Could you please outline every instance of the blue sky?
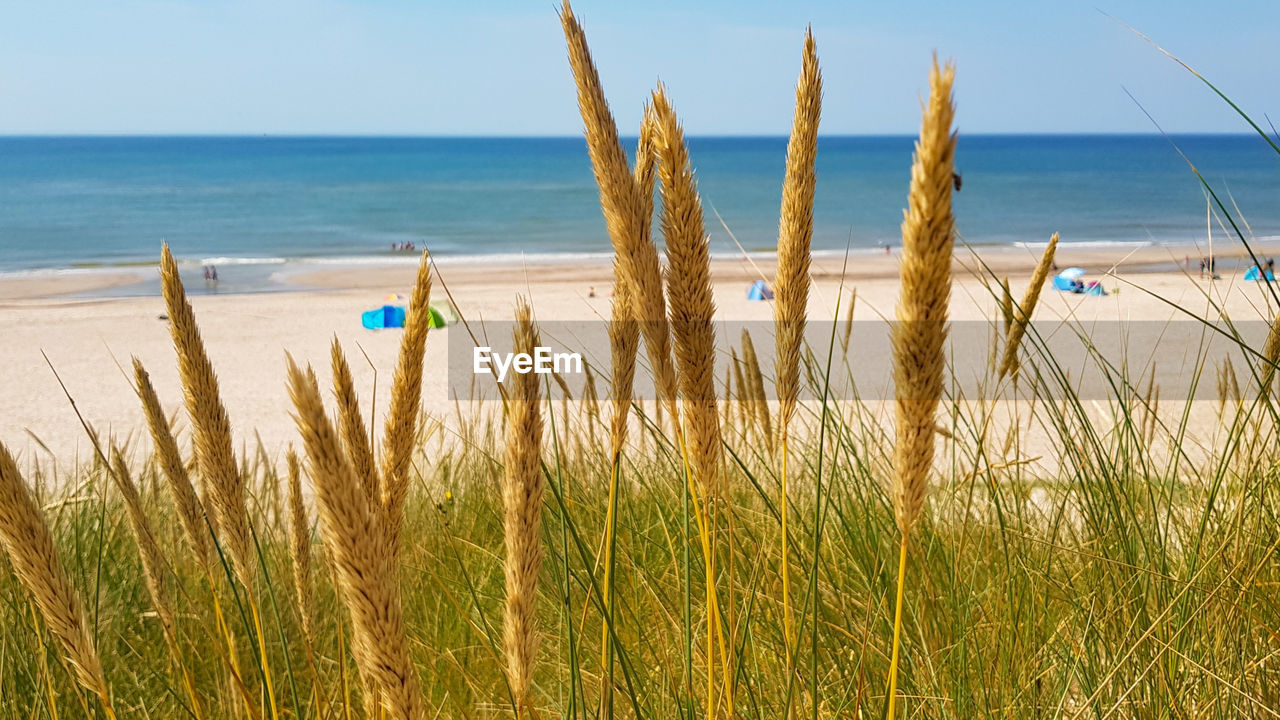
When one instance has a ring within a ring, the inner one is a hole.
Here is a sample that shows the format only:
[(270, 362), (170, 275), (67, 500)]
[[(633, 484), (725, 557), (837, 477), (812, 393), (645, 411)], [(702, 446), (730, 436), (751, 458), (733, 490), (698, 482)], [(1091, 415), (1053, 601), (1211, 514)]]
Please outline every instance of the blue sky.
[[(1280, 2), (979, 0), (939, 2), (768, 2), (761, 0), (615, 2), (581, 0), (574, 5), (586, 28), (612, 105), (625, 133), (638, 123), (641, 104), (659, 77), (667, 85), (690, 134), (781, 134), (787, 131), (804, 26), (812, 22), (825, 77), (824, 133), (914, 133), (931, 50), (957, 61), (958, 126), (965, 132), (1149, 132), (1152, 126), (1121, 88), (1128, 88), (1169, 131), (1244, 131), (1242, 123), (1198, 81), (1099, 10), (1131, 23), (1203, 72), (1251, 113), (1280, 115)], [(60, 0), (2, 0), (0, 9), (0, 133), (257, 133), (574, 135), (581, 129), (554, 2), (432, 2), (400, 0)]]

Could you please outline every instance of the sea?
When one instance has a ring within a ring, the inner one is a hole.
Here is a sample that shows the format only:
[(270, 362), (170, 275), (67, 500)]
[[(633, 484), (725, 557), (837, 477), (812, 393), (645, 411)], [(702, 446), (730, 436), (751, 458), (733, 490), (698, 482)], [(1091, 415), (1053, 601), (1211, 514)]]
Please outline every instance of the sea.
[[(398, 249), (409, 243), (429, 250), (439, 264), (491, 260), (535, 263), (574, 260), (606, 261), (611, 251), (583, 138), (325, 137), (94, 137), (0, 137), (0, 278), (135, 270), (142, 282), (101, 292), (119, 294), (157, 293), (153, 269), (164, 241), (190, 272), (216, 265), (220, 292), (286, 291), (289, 277), (318, 268), (414, 263), (418, 254)], [(956, 152), (962, 190), (954, 196), (959, 241), (975, 246), (1041, 244), (1058, 231), (1063, 242), (1092, 246), (1190, 245), (1204, 240), (1211, 229), (1220, 244), (1234, 231), (1207, 195), (1197, 170), (1247, 237), (1280, 237), (1280, 156), (1256, 135), (960, 135)], [(909, 180), (914, 138), (904, 136), (825, 136), (819, 140), (813, 245), (816, 253), (856, 257), (898, 244)], [(781, 137), (693, 137), (689, 141), (713, 255), (770, 254), (775, 247), (787, 138)]]

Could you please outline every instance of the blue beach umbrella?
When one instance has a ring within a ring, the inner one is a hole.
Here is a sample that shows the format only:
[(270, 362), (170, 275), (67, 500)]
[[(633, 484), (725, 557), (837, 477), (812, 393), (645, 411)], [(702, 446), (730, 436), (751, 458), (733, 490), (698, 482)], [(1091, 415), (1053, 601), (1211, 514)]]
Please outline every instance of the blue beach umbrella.
[(1085, 269), (1077, 267), (1070, 267), (1057, 274), (1053, 279), (1053, 284), (1056, 289), (1062, 291), (1072, 291), (1074, 288), (1074, 282), (1087, 273)]

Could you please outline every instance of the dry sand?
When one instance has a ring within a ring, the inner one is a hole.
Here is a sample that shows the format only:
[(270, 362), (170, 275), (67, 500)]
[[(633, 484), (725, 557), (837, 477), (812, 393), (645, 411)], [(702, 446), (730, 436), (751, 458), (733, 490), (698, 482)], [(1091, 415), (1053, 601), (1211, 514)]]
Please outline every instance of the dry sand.
[[(128, 274), (0, 280), (0, 438), (24, 459), (64, 469), (89, 458), (91, 451), (73, 410), (41, 353), (48, 356), (88, 423), (121, 439), (132, 438), (141, 453), (148, 447), (139, 406), (123, 367), (136, 355), (150, 371), (163, 403), (185, 423), (174, 355), (160, 297), (91, 298), (66, 296), (127, 281)], [(329, 342), (335, 335), (346, 347), (366, 411), (378, 369), (377, 416), (383, 414), (401, 333), (397, 330), (371, 331), (361, 328), (359, 312), (377, 306), (389, 291), (407, 292), (414, 271), (407, 266), (327, 270), (294, 277), (292, 282), (315, 289), (284, 293), (200, 296), (192, 301), (239, 442), (252, 446), (256, 434), (273, 457), (295, 438), (284, 380), (285, 351), (327, 373)], [(1243, 282), (1234, 270), (1213, 283), (1172, 267), (1182, 264), (1182, 252), (1150, 247), (1136, 252), (1062, 248), (1058, 266), (1083, 265), (1114, 294), (1101, 298), (1046, 291), (1036, 315), (1039, 320), (1070, 318), (1081, 323), (1185, 320), (1170, 302), (1204, 315), (1213, 299), (1238, 319), (1267, 319), (1264, 285)], [(530, 296), (540, 321), (601, 319), (609, 316), (611, 268), (608, 262), (519, 266), (443, 265), (439, 269), (458, 309), (473, 323), (510, 319), (517, 293)], [(856, 318), (867, 321), (891, 317), (898, 292), (897, 257), (862, 253), (849, 260), (825, 258), (814, 263), (811, 321), (831, 320), (841, 288), (857, 288)], [(773, 304), (745, 300), (746, 286), (762, 274), (772, 277), (772, 261), (715, 261), (716, 304), (722, 320), (770, 321)], [(988, 321), (996, 315), (996, 303), (982, 280), (963, 270), (955, 283), (953, 316), (958, 320)], [(981, 260), (999, 276), (1010, 276), (1015, 297), (1020, 299), (1039, 251), (1035, 249), (984, 248)], [(425, 411), (443, 417), (454, 410), (443, 385), (429, 379), (424, 397)], [(427, 368), (443, 368), (447, 335), (465, 332), (458, 325), (428, 338)], [(1183, 349), (1195, 334), (1194, 323), (1180, 323), (1161, 339), (1161, 348)], [(1130, 363), (1139, 368), (1165, 350), (1150, 346)], [(958, 263), (972, 268), (978, 263), (970, 251), (960, 250)], [(1166, 370), (1161, 382), (1178, 382), (1177, 371)], [(719, 338), (722, 351), (738, 338)], [(859, 348), (852, 347), (849, 359), (857, 363)], [(445, 296), (439, 282), (433, 297)]]

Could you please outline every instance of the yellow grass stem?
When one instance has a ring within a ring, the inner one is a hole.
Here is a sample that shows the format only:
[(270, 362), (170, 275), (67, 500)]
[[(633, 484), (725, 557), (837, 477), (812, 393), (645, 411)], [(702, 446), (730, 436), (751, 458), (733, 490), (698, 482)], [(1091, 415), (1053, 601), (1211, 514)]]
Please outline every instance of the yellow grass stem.
[[(781, 554), (779, 561), (782, 582), (784, 623), (783, 628), (786, 661), (789, 672), (792, 661), (794, 638), (789, 576), (789, 546), (787, 522), (789, 507), (787, 451), (790, 420), (794, 413), (798, 397), (800, 355), (806, 323), (810, 276), (813, 206), (816, 181), (815, 165), (821, 105), (822, 80), (812, 33), (809, 29), (805, 36), (801, 74), (797, 82), (794, 115), (789, 143), (779, 226), (774, 312), (776, 353), (775, 362), (775, 387), (779, 404), (778, 419), (782, 457), (779, 496)], [(744, 330), (744, 353), (748, 338)], [(767, 444), (772, 449), (772, 436)]]
[(954, 113), (951, 91), (955, 69), (950, 63), (940, 70), (935, 56), (930, 75), (930, 94), (915, 152), (907, 207), (902, 227), (901, 290), (892, 334), (894, 365), (896, 427), (891, 491), (896, 521), (902, 537), (893, 646), (890, 669), (890, 719), (896, 693), (907, 540), (924, 504), (928, 474), (932, 468), (937, 424), (935, 417), (943, 393), (944, 345), (947, 337), (954, 227), (951, 203), (956, 138), (951, 129)]
[(897, 690), (897, 669), (899, 664), (900, 642), (903, 606), (903, 598), (905, 583), (905, 575), (908, 541), (908, 536), (904, 534), (901, 539), (899, 556), (892, 644), (891, 667), (888, 695), (888, 709), (886, 717), (890, 719), (895, 718), (895, 709)]
[(653, 94), (653, 108), (658, 130), (659, 172), (663, 202), (661, 220), (668, 256), (667, 286), (683, 417), (683, 447), (688, 461), (691, 487), (703, 495), (704, 552), (705, 601), (709, 619), (706, 638), (708, 665), (707, 711), (710, 718), (718, 704), (715, 683), (715, 637), (720, 634), (727, 690), (729, 685), (728, 656), (723, 650), (723, 629), (719, 623), (716, 593), (717, 515), (724, 494), (721, 481), (721, 436), (714, 385), (715, 332), (713, 322), (715, 308), (711, 290), (708, 238), (705, 233), (702, 210), (682, 128), (661, 86)]
[[(626, 442), (630, 408), (634, 392), (634, 377), (639, 341), (639, 328), (630, 305), (632, 288), (621, 276), (620, 267), (615, 263), (615, 292), (609, 329), (611, 352), (612, 412), (610, 430), (610, 468), (609, 493), (604, 542), (604, 578), (601, 595), (606, 621), (602, 629), (602, 684), (601, 703), (607, 714), (612, 714), (612, 687), (609, 676), (613, 654), (610, 626), (613, 616), (611, 608), (612, 597), (611, 588), (613, 576), (618, 473), (622, 452)], [(652, 199), (652, 159), (644, 163), (637, 161), (637, 178), (644, 172), (648, 173), (649, 195)]]

